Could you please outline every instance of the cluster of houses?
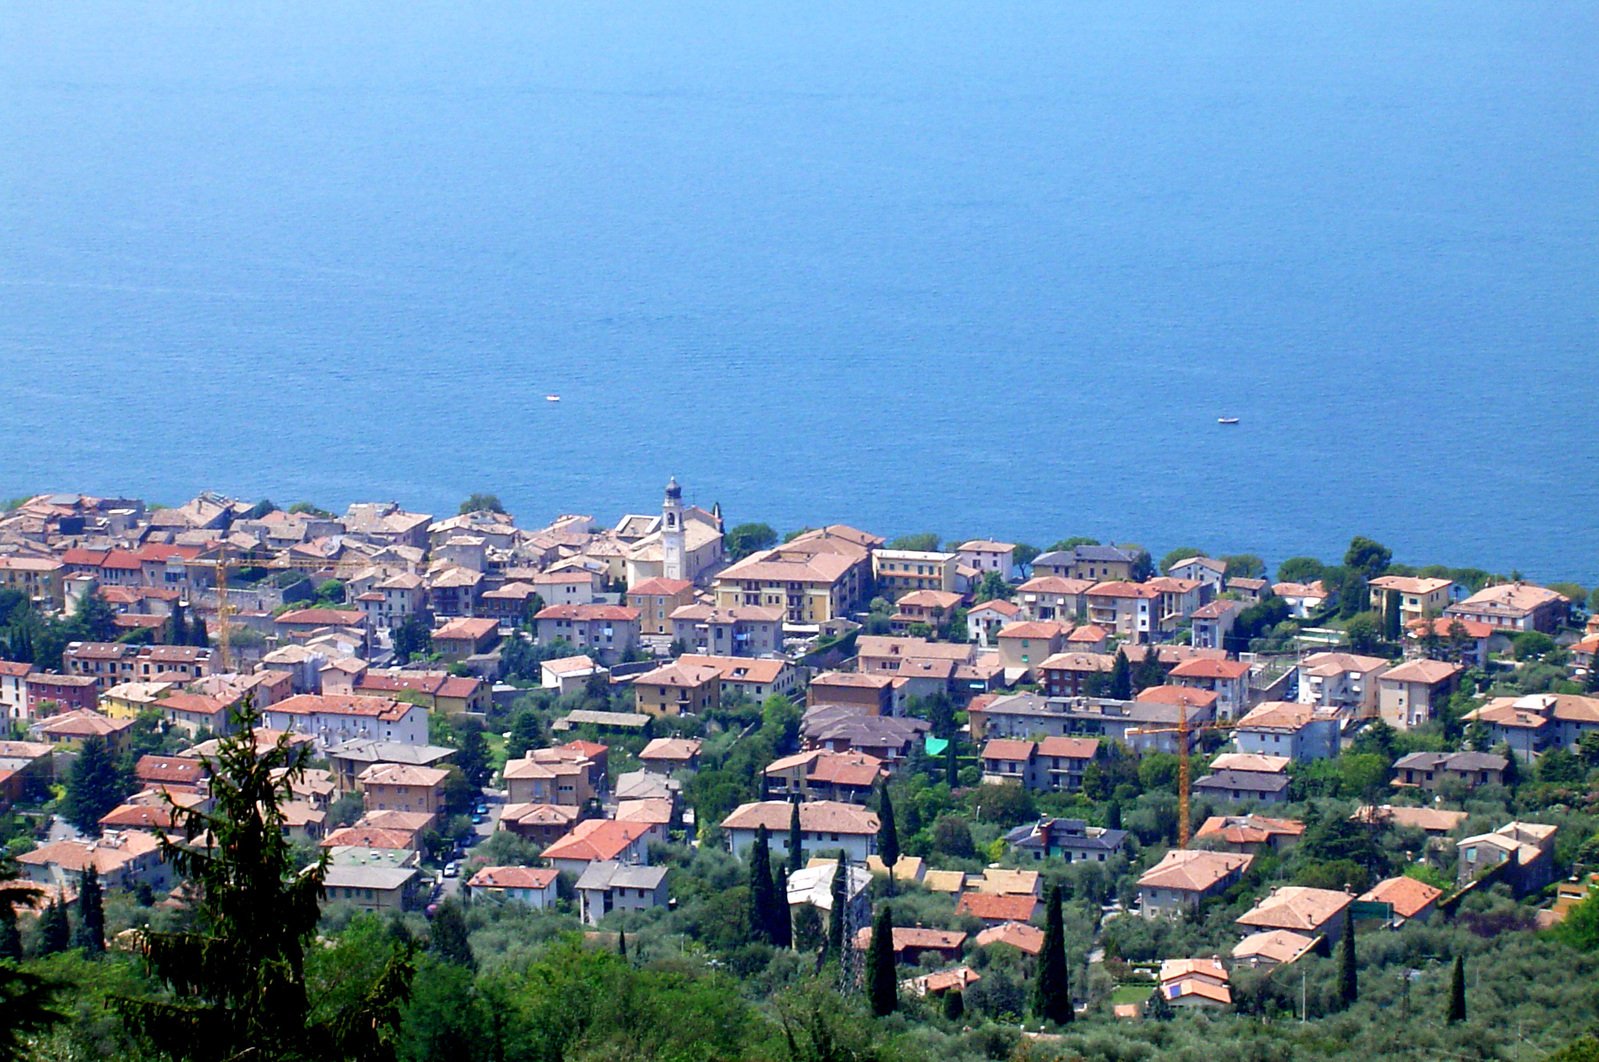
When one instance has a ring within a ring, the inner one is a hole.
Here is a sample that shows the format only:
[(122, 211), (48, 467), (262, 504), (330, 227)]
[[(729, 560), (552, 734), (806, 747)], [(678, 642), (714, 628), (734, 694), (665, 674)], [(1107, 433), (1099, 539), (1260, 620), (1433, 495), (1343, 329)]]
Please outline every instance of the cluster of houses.
[[(270, 733), (286, 733), (328, 768), (312, 772), (285, 812), (284, 831), (330, 851), (329, 897), (376, 910), (418, 903), (424, 834), (438, 824), (450, 750), (427, 744), (430, 714), (481, 717), (495, 701), (508, 638), (544, 649), (540, 685), (563, 695), (599, 687), (630, 711), (571, 710), (554, 729), (639, 734), (655, 719), (699, 716), (777, 695), (804, 701), (799, 750), (765, 767), (763, 800), (742, 805), (718, 824), (736, 855), (764, 828), (783, 853), (795, 812), (808, 866), (789, 880), (790, 904), (831, 904), (829, 861), (844, 853), (852, 881), (882, 871), (869, 795), (915, 751), (943, 747), (911, 707), (938, 698), (967, 711), (984, 781), (1048, 792), (1075, 792), (1112, 743), (1165, 753), (1224, 728), (1233, 744), (1192, 786), (1216, 805), (1286, 803), (1289, 764), (1334, 756), (1352, 728), (1378, 718), (1401, 730), (1427, 725), (1471, 666), (1523, 631), (1560, 629), (1571, 604), (1555, 592), (1518, 581), (1469, 594), (1445, 579), (1386, 576), (1371, 580), (1369, 605), (1406, 632), (1403, 662), (1331, 650), (1283, 662), (1236, 653), (1231, 634), (1245, 608), (1274, 595), (1305, 618), (1332, 604), (1325, 586), (1230, 576), (1225, 562), (1196, 555), (1153, 574), (1142, 551), (1086, 543), (1019, 562), (1015, 544), (977, 538), (943, 550), (891, 549), (880, 535), (831, 524), (735, 559), (725, 554), (722, 512), (689, 504), (673, 478), (656, 513), (626, 515), (609, 527), (575, 514), (528, 531), (497, 510), (437, 519), (387, 503), (354, 503), (343, 513), (269, 511), (208, 492), (175, 509), (150, 509), (136, 499), (41, 494), (0, 517), (0, 582), (47, 612), (70, 612), (92, 593), (110, 607), (118, 637), (68, 644), (60, 662), (0, 662), (0, 712), (31, 740), (0, 743), (0, 800), (21, 800), (54, 778), (54, 759), (92, 736), (124, 748), (135, 720), (151, 713), (197, 740), (228, 733), (232, 708), (249, 697)], [(541, 867), (484, 867), (464, 889), (542, 907), (555, 901), (557, 874), (571, 877), (584, 921), (670, 903), (666, 869), (651, 864), (650, 844), (697, 826), (681, 792), (701, 753), (695, 738), (651, 740), (634, 771), (611, 776), (606, 744), (578, 739), (530, 750), (504, 766), (506, 803), (497, 825), (542, 847)], [(53, 842), (28, 855), (28, 876), (64, 888), (91, 862), (108, 882), (171, 888), (151, 839), (174, 826), (167, 797), (208, 809), (204, 742), (186, 754), (139, 761), (141, 792), (107, 817), (98, 840)], [(1238, 881), (1259, 847), (1293, 844), (1296, 824), (1253, 815), (1207, 822), (1195, 851), (1175, 851), (1139, 880), (1142, 913), (1184, 913)], [(1413, 886), (1399, 881), (1372, 898), (1283, 888), (1261, 902), (1233, 961), (1287, 962), (1330, 934), (1348, 903), (1387, 904), (1403, 918), (1423, 916)], [(970, 880), (903, 861), (898, 868), (986, 924), (976, 946), (1032, 944), (1037, 876)], [(1552, 694), (1491, 701), (1472, 717), (1527, 759), (1599, 729), (1599, 698)], [(1018, 859), (1108, 862), (1126, 849), (1125, 832), (1048, 817), (1005, 836)], [(1498, 833), (1459, 841), (1461, 867), (1532, 881), (1549, 850), (1534, 825), (1513, 823)], [(1426, 788), (1500, 780), (1507, 765), (1496, 755), (1444, 753), (1410, 755), (1394, 765), (1399, 785)], [(1225, 978), (1195, 959), (1170, 977), (1171, 1003), (1209, 1005), (1226, 992)], [(896, 928), (896, 948), (959, 958), (967, 941)], [(1158, 664), (1159, 682), (1122, 697), (1106, 696), (1120, 655), (1141, 674)], [(325, 829), (330, 800), (359, 794), (366, 814), (351, 827)], [(393, 649), (420, 627), (431, 640), (426, 664), (401, 664)], [(977, 972), (962, 965), (910, 988), (932, 994), (968, 984)], [(1598, 631), (1572, 648), (1579, 668), (1593, 668)], [(327, 580), (339, 580), (344, 600), (318, 599)], [(213, 637), (180, 639), (185, 620)], [(222, 646), (220, 616), (239, 637)], [(1009, 596), (978, 600), (999, 581)]]

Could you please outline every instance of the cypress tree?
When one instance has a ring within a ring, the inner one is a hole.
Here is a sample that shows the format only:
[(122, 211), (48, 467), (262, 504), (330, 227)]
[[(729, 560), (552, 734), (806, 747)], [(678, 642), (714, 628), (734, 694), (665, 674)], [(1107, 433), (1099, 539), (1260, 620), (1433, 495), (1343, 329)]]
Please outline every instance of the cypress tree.
[(91, 955), (103, 953), (105, 949), (104, 932), (105, 925), (102, 890), (96, 869), (91, 865), (82, 874), (80, 881), (79, 906), (79, 919), (73, 935), (73, 945), (82, 948)]
[(40, 955), (48, 955), (65, 951), (70, 945), (70, 930), (68, 914), (64, 902), (58, 897), (46, 910), (41, 917), (40, 926)]
[(1384, 624), (1383, 631), (1385, 640), (1391, 643), (1399, 642), (1401, 633), (1401, 617), (1400, 604), (1401, 596), (1398, 591), (1390, 590), (1385, 594), (1383, 616)]
[(751, 941), (774, 943), (773, 936), (775, 888), (771, 873), (769, 832), (763, 823), (758, 828), (755, 841), (750, 850), (750, 906), (748, 914), (748, 932)]
[(1352, 1005), (1358, 997), (1358, 986), (1355, 951), (1355, 928), (1351, 908), (1345, 907), (1344, 932), (1340, 945), (1339, 985), (1341, 1002), (1346, 1007)]
[(886, 903), (879, 913), (873, 928), (867, 960), (867, 982), (869, 1001), (873, 1014), (880, 1017), (892, 1013), (897, 1007), (897, 976), (894, 951), (891, 909)]
[(781, 865), (778, 870), (775, 884), (776, 906), (774, 917), (772, 941), (775, 947), (788, 948), (793, 947), (793, 929), (787, 894), (788, 870), (786, 865)]
[(1130, 700), (1133, 694), (1131, 666), (1124, 652), (1118, 647), (1110, 676), (1107, 694), (1110, 699), (1123, 700)]
[(1032, 1003), (1034, 1016), (1059, 1024), (1069, 1023), (1075, 1018), (1070, 998), (1069, 977), (1065, 948), (1063, 916), (1059, 886), (1053, 884), (1048, 892), (1045, 935), (1042, 952), (1039, 956)]
[(174, 602), (166, 624), (165, 637), (167, 644), (176, 646), (187, 645), (189, 637), (185, 622), (185, 611), (183, 603), (179, 600)]
[(801, 824), (799, 802), (795, 801), (791, 805), (791, 813), (788, 842), (788, 868), (791, 876), (803, 868), (803, 834)]
[(888, 890), (891, 896), (894, 892), (894, 867), (900, 859), (900, 851), (894, 812), (886, 779), (882, 784), (879, 810), (880, 826), (878, 838), (879, 857), (889, 871)]
[(844, 937), (845, 908), (847, 903), (846, 869), (846, 860), (841, 856), (838, 862), (831, 884), (831, 908), (829, 915), (827, 945), (829, 956), (842, 962), (844, 957), (843, 949), (846, 943)]
[(1462, 956), (1456, 956), (1453, 964), (1447, 1021), (1451, 1024), (1465, 1021), (1467, 1016), (1466, 1006), (1464, 961)]
[(471, 949), (464, 917), (460, 903), (452, 898), (441, 903), (435, 912), (431, 929), (429, 950), (442, 960), (471, 969), (476, 968), (475, 957)]
[(624, 926), (619, 932), (618, 947), (618, 954), (625, 962), (628, 956), (627, 949), (627, 945)]
[(1112, 799), (1107, 806), (1106, 821), (1106, 828), (1111, 829), (1122, 829), (1122, 809), (1119, 801)]
[(956, 788), (959, 780), (956, 747), (956, 738), (952, 735), (949, 739), (945, 759), (945, 782), (952, 789)]
[(958, 1021), (964, 1016), (964, 1004), (963, 993), (959, 990), (951, 988), (944, 993), (942, 1004), (942, 1014), (948, 1021)]

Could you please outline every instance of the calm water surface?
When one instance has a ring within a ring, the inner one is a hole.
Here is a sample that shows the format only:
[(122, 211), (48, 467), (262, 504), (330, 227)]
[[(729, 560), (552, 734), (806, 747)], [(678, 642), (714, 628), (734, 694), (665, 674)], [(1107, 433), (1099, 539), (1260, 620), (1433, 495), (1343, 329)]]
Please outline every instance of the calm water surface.
[(668, 472), (699, 502), (786, 528), (827, 518), (879, 529), (1048, 541), (1074, 533), (1265, 554), (1337, 554), (1356, 531), (1383, 539), (1400, 557), (1599, 582), (1598, 334), (1599, 6), (1580, 2), (1322, 3), (601, 3), (577, 4), (0, 4), (0, 495), (46, 488), (136, 492), (170, 502), (205, 486), (283, 501), (388, 497), (441, 513), (473, 489), (495, 489), (523, 519), (653, 508)]

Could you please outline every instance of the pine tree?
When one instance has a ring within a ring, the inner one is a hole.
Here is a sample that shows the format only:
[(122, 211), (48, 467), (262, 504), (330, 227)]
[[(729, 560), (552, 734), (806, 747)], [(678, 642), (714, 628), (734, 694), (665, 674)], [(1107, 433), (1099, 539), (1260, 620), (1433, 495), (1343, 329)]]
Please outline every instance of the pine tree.
[(1355, 928), (1351, 908), (1345, 907), (1344, 932), (1340, 945), (1339, 989), (1341, 1003), (1346, 1007), (1353, 1005), (1358, 996), (1358, 985), (1355, 948)]
[(80, 880), (79, 903), (79, 919), (73, 935), (73, 944), (91, 955), (103, 953), (105, 949), (104, 931), (105, 925), (102, 890), (96, 869), (91, 865), (83, 873)]
[(890, 895), (894, 895), (894, 868), (901, 856), (893, 807), (886, 779), (882, 784), (879, 811), (880, 826), (878, 838), (879, 857), (888, 870), (888, 890)]
[(944, 993), (942, 1001), (942, 1011), (944, 1018), (952, 1022), (961, 1020), (964, 1015), (964, 1003), (963, 992), (957, 989), (951, 988)]
[(801, 824), (799, 801), (791, 803), (791, 814), (789, 830), (787, 860), (790, 877), (804, 866), (803, 844), (803, 834)]
[(750, 850), (750, 906), (748, 914), (749, 940), (756, 942), (775, 943), (774, 932), (776, 891), (771, 872), (769, 832), (763, 823), (758, 827), (755, 841)]
[(65, 902), (58, 897), (46, 910), (41, 917), (40, 924), (39, 950), (41, 955), (55, 954), (66, 950), (70, 945), (70, 927), (68, 914)]
[(83, 741), (69, 776), (62, 811), (63, 817), (81, 832), (97, 836), (100, 831), (98, 820), (121, 803), (123, 794), (118, 764), (104, 738), (93, 735)]
[(109, 641), (116, 635), (115, 612), (101, 593), (97, 582), (91, 581), (85, 589), (71, 620), (71, 625), (86, 641)]
[(463, 726), (455, 762), (471, 785), (480, 789), (488, 783), (492, 774), (488, 747), (481, 724), (469, 722)]
[(476, 969), (476, 961), (470, 945), (466, 923), (460, 903), (452, 898), (446, 900), (439, 905), (434, 915), (430, 932), (429, 951), (440, 959), (472, 970)]
[(829, 957), (842, 962), (844, 958), (845, 935), (844, 931), (845, 909), (847, 903), (846, 868), (846, 860), (840, 856), (831, 884), (831, 909), (829, 913), (827, 945)]
[(1032, 1003), (1033, 1014), (1037, 1017), (1059, 1024), (1069, 1023), (1075, 1018), (1070, 996), (1069, 977), (1065, 947), (1063, 915), (1059, 885), (1051, 885), (1047, 898), (1046, 925), (1043, 949), (1038, 959)]
[(897, 1006), (897, 975), (894, 950), (891, 908), (886, 903), (879, 913), (873, 928), (867, 960), (867, 985), (870, 1006), (874, 1015), (881, 1017), (893, 1012)]
[(1467, 1019), (1464, 960), (1462, 956), (1456, 956), (1453, 964), (1447, 1021), (1451, 1024), (1463, 1022)]
[(8, 885), (0, 891), (0, 1058), (30, 1058), (38, 1045), (32, 1041), (52, 1026), (65, 1020), (67, 1016), (52, 1005), (55, 997), (68, 987), (65, 983), (47, 980), (21, 967), (22, 947), (17, 927), (17, 907), (34, 902), (43, 893), (38, 887), (16, 881), (16, 867), (0, 858), (0, 881)]
[(1106, 695), (1111, 699), (1120, 700), (1130, 700), (1133, 695), (1133, 688), (1130, 663), (1122, 650), (1118, 649), (1114, 660)]
[(323, 1046), (339, 1057), (374, 1058), (391, 1042), (398, 1020), (398, 1003), (409, 991), (411, 960), (403, 951), (394, 951), (366, 995), (313, 1024), (303, 964), (319, 920), (326, 858), (301, 871), (284, 832), (281, 805), (293, 799), (293, 786), (304, 779), (304, 758), (283, 734), (272, 746), (257, 748), (256, 729), (260, 716), (248, 699), (232, 715), (232, 733), (220, 740), (217, 752), (209, 758), (211, 811), (173, 805), (184, 839), (162, 841), (162, 856), (192, 887), (197, 907), (191, 928), (171, 933), (146, 931), (142, 949), (150, 970), (168, 989), (163, 995), (113, 1001), (134, 1034), (173, 1058), (297, 1058)]

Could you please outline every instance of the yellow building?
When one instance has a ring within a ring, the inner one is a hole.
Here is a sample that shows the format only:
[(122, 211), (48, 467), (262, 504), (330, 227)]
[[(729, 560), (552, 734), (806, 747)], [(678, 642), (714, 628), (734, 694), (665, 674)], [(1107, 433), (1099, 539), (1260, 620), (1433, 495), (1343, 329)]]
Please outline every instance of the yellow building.
[(1402, 625), (1441, 614), (1450, 602), (1450, 593), (1455, 584), (1447, 579), (1400, 576), (1382, 576), (1369, 581), (1371, 608), (1386, 617), (1390, 594), (1397, 592)]
[(788, 625), (813, 626), (844, 616), (862, 603), (870, 581), (872, 552), (883, 540), (841, 524), (810, 531), (779, 547), (755, 553), (722, 571), (714, 581), (715, 603), (718, 608), (753, 606), (783, 609)]
[(60, 561), (27, 557), (0, 557), (0, 586), (24, 593), (36, 607), (57, 611), (63, 608), (65, 588), (65, 566)]
[(957, 555), (953, 553), (878, 549), (872, 555), (874, 574), (880, 593), (893, 600), (913, 591), (929, 591), (952, 592), (957, 588)]
[(135, 719), (144, 710), (158, 707), (159, 700), (177, 687), (174, 683), (161, 681), (135, 681), (119, 683), (100, 696), (100, 711), (111, 719)]
[(672, 663), (640, 676), (634, 681), (637, 712), (653, 716), (700, 715), (719, 706), (722, 673), (719, 667), (702, 664)]

